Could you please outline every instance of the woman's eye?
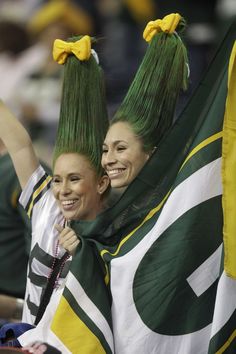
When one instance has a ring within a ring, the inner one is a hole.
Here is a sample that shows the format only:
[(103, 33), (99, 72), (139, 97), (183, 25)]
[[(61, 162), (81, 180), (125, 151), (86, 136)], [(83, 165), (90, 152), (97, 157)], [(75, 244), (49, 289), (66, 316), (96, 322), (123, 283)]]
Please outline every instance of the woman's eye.
[(103, 154), (108, 152), (108, 149), (104, 148), (103, 147), (102, 152)]
[(117, 149), (117, 151), (121, 151), (126, 150), (126, 147), (122, 146), (118, 146)]
[(57, 184), (60, 183), (60, 179), (59, 178), (53, 177), (52, 182), (53, 184)]
[(73, 176), (69, 179), (73, 182), (76, 181), (78, 181), (81, 179), (77, 176)]

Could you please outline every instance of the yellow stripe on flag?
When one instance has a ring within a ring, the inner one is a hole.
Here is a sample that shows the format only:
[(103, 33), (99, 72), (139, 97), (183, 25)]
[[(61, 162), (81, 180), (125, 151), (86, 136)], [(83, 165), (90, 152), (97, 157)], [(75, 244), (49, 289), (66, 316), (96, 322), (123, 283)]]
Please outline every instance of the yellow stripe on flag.
[(66, 299), (62, 296), (51, 326), (51, 329), (54, 333), (67, 348), (69, 350), (74, 354), (80, 353), (87, 354), (105, 354), (105, 351), (100, 341), (91, 331), (72, 309)]
[(225, 254), (224, 263), (225, 270), (228, 276), (236, 279), (236, 214), (235, 210), (236, 196), (236, 42), (235, 42), (231, 53), (228, 74), (228, 92), (226, 102), (226, 107), (224, 119), (222, 155), (222, 172), (223, 194), (223, 203), (224, 225), (223, 229), (224, 245), (224, 250)]
[(209, 137), (196, 146), (190, 153), (185, 160), (182, 165), (180, 169), (180, 171), (189, 160), (192, 157), (198, 152), (202, 149), (207, 146), (211, 143), (214, 142), (219, 139), (222, 138), (223, 132), (219, 132)]
[(236, 337), (236, 330), (233, 331), (233, 332), (226, 342), (215, 354), (223, 354), (231, 344)]

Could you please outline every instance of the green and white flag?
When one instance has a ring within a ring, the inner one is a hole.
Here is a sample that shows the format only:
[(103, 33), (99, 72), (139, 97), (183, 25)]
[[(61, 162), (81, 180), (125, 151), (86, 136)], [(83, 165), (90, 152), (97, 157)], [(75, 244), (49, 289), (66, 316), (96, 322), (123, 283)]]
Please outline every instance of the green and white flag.
[(93, 222), (77, 222), (72, 225), (81, 239), (80, 248), (73, 260), (63, 295), (56, 312), (51, 328), (51, 335), (59, 341), (64, 353), (165, 354), (196, 354), (235, 353), (236, 305), (236, 280), (227, 276), (223, 268), (223, 225), (221, 168), (222, 146), (222, 131), (226, 100), (229, 57), (236, 37), (236, 21), (229, 30), (208, 71), (183, 113), (172, 128), (141, 172), (114, 206), (103, 213)]

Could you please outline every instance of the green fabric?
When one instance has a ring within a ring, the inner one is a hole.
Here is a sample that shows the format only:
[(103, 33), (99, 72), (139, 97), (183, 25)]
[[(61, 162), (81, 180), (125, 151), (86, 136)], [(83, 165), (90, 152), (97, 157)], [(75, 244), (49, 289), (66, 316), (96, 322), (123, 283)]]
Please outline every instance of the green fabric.
[(30, 228), (28, 219), (23, 209), (18, 203), (18, 199), (21, 191), (16, 174), (9, 155), (0, 156), (0, 174), (1, 178), (0, 189), (0, 293), (8, 294), (13, 296), (24, 297), (25, 286), (26, 282), (26, 276), (28, 257), (30, 238)]

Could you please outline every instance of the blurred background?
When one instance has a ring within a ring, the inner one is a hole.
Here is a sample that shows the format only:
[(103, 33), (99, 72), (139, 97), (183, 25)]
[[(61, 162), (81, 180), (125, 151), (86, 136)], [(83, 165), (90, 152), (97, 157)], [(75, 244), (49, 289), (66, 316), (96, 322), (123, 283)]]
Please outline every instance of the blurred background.
[(189, 1), (171, 0), (46, 0), (0, 0), (0, 97), (4, 100), (26, 127), (30, 134), (40, 158), (50, 165), (59, 114), (62, 73), (63, 68), (52, 60), (52, 44), (55, 38), (65, 39), (73, 35), (82, 34), (88, 34), (96, 37), (98, 41), (95, 48), (97, 52), (106, 77), (108, 108), (111, 117), (126, 93), (141, 61), (147, 45), (141, 37), (147, 21), (162, 17), (171, 12), (179, 12), (186, 19), (188, 26), (184, 39), (188, 49), (190, 61), (190, 86), (188, 92), (181, 97), (177, 110), (176, 117), (182, 111), (189, 97), (204, 73), (232, 18), (236, 16), (236, 0), (193, 0)]

